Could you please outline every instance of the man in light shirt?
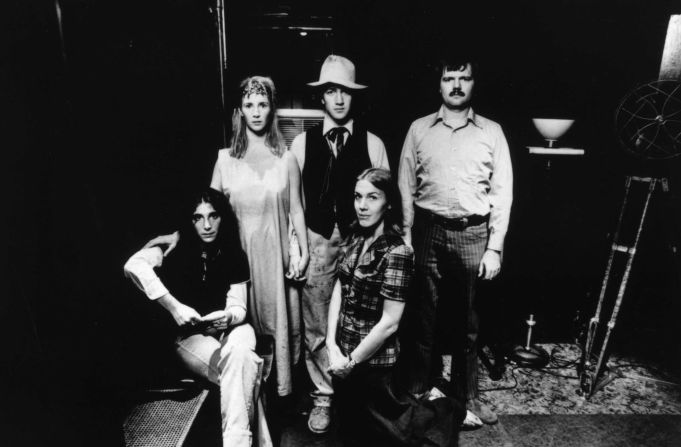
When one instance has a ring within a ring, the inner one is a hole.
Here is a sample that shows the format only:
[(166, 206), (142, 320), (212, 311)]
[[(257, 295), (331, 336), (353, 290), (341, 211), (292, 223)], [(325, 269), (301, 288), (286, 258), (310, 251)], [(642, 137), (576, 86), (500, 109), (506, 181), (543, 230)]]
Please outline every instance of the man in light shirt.
[(308, 419), (308, 427), (312, 432), (323, 433), (327, 431), (331, 422), (332, 381), (328, 371), (329, 363), (325, 345), (328, 309), (337, 270), (337, 262), (341, 251), (340, 244), (355, 216), (353, 205), (354, 187), (357, 176), (366, 168), (375, 167), (389, 168), (385, 147), (382, 140), (353, 119), (352, 108), (354, 95), (367, 86), (355, 83), (355, 67), (351, 61), (339, 55), (329, 55), (322, 65), (319, 80), (308, 84), (319, 91), (325, 114), (323, 123), (308, 130), (295, 138), (290, 149), (297, 158), (302, 174), (305, 205), (305, 218), (308, 229), (310, 260), (307, 272), (307, 279), (302, 295), (306, 364), (314, 388), (312, 392), (313, 406)]
[(451, 307), (453, 314), (441, 316), (454, 328), (452, 367), (453, 392), (468, 403), (466, 407), (490, 425), (497, 422), (496, 414), (478, 400), (478, 363), (477, 356), (478, 316), (475, 309), (476, 284), (479, 279), (491, 280), (500, 272), (501, 258), (511, 208), (513, 179), (509, 148), (502, 129), (498, 124), (475, 113), (471, 106), (475, 82), (476, 66), (469, 58), (451, 58), (440, 63), (439, 81), (442, 104), (438, 111), (413, 122), (407, 134), (401, 155), (398, 181), (404, 208), (406, 241), (414, 246), (416, 261), (416, 297), (412, 314), (415, 346), (411, 391), (418, 394), (428, 391), (438, 393), (442, 387), (440, 353), (434, 347), (438, 326), (438, 310)]

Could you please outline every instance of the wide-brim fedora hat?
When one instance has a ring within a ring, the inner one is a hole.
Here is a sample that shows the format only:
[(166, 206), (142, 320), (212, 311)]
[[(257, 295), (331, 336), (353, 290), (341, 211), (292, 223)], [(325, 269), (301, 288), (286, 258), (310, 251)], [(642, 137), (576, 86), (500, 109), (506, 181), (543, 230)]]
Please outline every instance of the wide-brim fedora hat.
[(327, 57), (323, 63), (320, 72), (319, 80), (307, 84), (314, 87), (330, 84), (336, 84), (351, 89), (358, 90), (367, 88), (367, 86), (359, 84), (355, 82), (355, 65), (348, 59), (342, 56), (332, 54)]

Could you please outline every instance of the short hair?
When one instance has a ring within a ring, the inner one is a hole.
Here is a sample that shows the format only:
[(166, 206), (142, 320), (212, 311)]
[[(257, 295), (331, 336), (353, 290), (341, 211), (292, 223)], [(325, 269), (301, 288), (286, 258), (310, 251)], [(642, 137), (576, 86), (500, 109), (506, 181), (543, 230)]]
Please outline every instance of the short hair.
[(348, 117), (353, 118), (359, 118), (366, 112), (367, 106), (367, 89), (352, 89), (342, 85), (333, 83), (326, 83), (321, 85), (312, 87), (311, 92), (312, 90), (311, 98), (313, 102), (318, 104), (320, 101), (324, 100), (324, 94), (329, 87), (338, 87), (345, 91), (351, 96), (352, 100), (351, 106), (349, 112)]
[[(403, 213), (401, 197), (397, 184), (394, 180), (389, 170), (382, 168), (368, 168), (359, 174), (356, 181), (366, 180), (378, 189), (384, 192), (388, 208), (383, 216), (384, 226), (384, 232), (397, 235), (403, 235)], [(352, 227), (355, 231), (359, 228), (356, 220)]]
[(270, 112), (266, 126), (265, 137), (266, 144), (274, 155), (281, 157), (286, 150), (284, 139), (279, 129), (278, 122), (276, 100), (276, 88), (271, 78), (263, 76), (251, 76), (241, 81), (239, 85), (239, 103), (234, 109), (232, 115), (232, 137), (230, 145), (231, 149), (231, 154), (236, 158), (242, 158), (245, 154), (248, 147), (247, 126), (245, 119), (240, 112), (243, 99), (249, 95), (254, 94), (262, 94), (267, 97), (270, 104)]
[(462, 54), (454, 54), (450, 55), (444, 56), (439, 60), (437, 67), (438, 71), (437, 73), (438, 79), (445, 71), (461, 71), (465, 70), (466, 66), (470, 65), (473, 76), (477, 75), (478, 67), (478, 62), (472, 55)]

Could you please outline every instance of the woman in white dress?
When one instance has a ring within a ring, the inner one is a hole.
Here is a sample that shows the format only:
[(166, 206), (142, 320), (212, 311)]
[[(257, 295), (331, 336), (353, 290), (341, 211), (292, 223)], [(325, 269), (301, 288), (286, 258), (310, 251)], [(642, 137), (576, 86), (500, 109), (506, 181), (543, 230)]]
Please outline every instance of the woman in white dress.
[[(300, 337), (299, 300), (295, 283), (287, 282), (284, 277), (301, 281), (309, 260), (306, 227), (302, 202), (300, 172), (295, 156), (287, 151), (277, 124), (274, 84), (269, 77), (252, 76), (240, 83), (241, 103), (232, 115), (233, 135), (230, 148), (219, 150), (210, 187), (224, 193), (228, 198), (238, 219), (242, 246), (248, 257), (252, 279), (249, 298), (251, 322), (260, 338), (261, 344), (269, 344), (273, 350), (278, 393), (281, 397), (292, 392), (291, 371), (299, 356)], [(299, 251), (294, 244), (289, 258), (290, 223), (298, 236)]]
[[(302, 201), (300, 172), (296, 159), (286, 148), (278, 126), (275, 101), (275, 86), (269, 77), (251, 76), (240, 83), (241, 103), (234, 110), (232, 118), (232, 138), (230, 148), (219, 150), (210, 186), (226, 195), (238, 219), (241, 244), (248, 258), (251, 275), (248, 302), (249, 319), (258, 337), (258, 351), (265, 359), (264, 377), (268, 377), (273, 365), (278, 396), (286, 396), (292, 392), (292, 368), (298, 361), (300, 350), (300, 302), (295, 281), (302, 281), (309, 260), (307, 234)], [(178, 240), (176, 235), (160, 236), (149, 242), (147, 246), (169, 244), (166, 255)], [(291, 226), (299, 240), (290, 243)]]

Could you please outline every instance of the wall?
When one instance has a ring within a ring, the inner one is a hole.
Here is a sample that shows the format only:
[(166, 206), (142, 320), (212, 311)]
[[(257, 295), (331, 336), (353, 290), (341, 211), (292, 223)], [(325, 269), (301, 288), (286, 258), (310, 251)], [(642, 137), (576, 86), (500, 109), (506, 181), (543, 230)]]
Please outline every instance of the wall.
[[(14, 426), (17, 435), (39, 443), (58, 437), (88, 446), (88, 436), (107, 430), (113, 443), (120, 441), (108, 403), (154, 361), (148, 354), (157, 337), (143, 326), (149, 307), (122, 277), (123, 261), (149, 237), (174, 228), (173, 206), (189, 187), (206, 184), (223, 135), (216, 66), (217, 48), (209, 1), (104, 1), (62, 0), (62, 34), (53, 3), (9, 2), (8, 57), (1, 73), (9, 85), (3, 103), (7, 109), (3, 139), (7, 154), (8, 242), (7, 290), (12, 299), (2, 302), (17, 341), (9, 357), (17, 417), (35, 412), (38, 418), (56, 421), (38, 433), (31, 424)], [(522, 340), (522, 321), (530, 310), (538, 315), (538, 339), (571, 339), (575, 311), (592, 312), (621, 195), (624, 175), (632, 172), (670, 176), (677, 192), (679, 160), (655, 165), (627, 156), (613, 137), (612, 115), (621, 97), (633, 87), (656, 77), (669, 13), (676, 12), (671, 2), (547, 2), (419, 3), (411, 5), (382, 2), (339, 2), (323, 8), (322, 15), (332, 15), (333, 33), (310, 34), (306, 40), (257, 28), (263, 11), (245, 2), (228, 4), (230, 69), (229, 86), (248, 73), (269, 73), (279, 85), (283, 104), (311, 106), (318, 104), (304, 84), (317, 78), (319, 64), (331, 50), (349, 56), (357, 63), (359, 81), (371, 86), (361, 103), (362, 117), (385, 141), (395, 168), (408, 123), (438, 107), (437, 84), (431, 64), (441, 50), (462, 45), (478, 48), (482, 67), (477, 78), (476, 111), (502, 123), (511, 145), (516, 179), (516, 195), (502, 276), (494, 291), (506, 301), (510, 337)], [(657, 341), (654, 357), (678, 356), (679, 348), (665, 341), (678, 337), (679, 271), (667, 249), (660, 221), (680, 222), (678, 192), (670, 212), (655, 211), (635, 267), (618, 333), (621, 342), (642, 339)], [(588, 154), (579, 160), (555, 160), (548, 171), (543, 161), (526, 155), (524, 145), (540, 143), (529, 119), (538, 115), (571, 116), (578, 121), (563, 142), (584, 147)], [(305, 2), (307, 12), (314, 10), (314, 2)], [(227, 96), (231, 108), (234, 98), (233, 89)]]

